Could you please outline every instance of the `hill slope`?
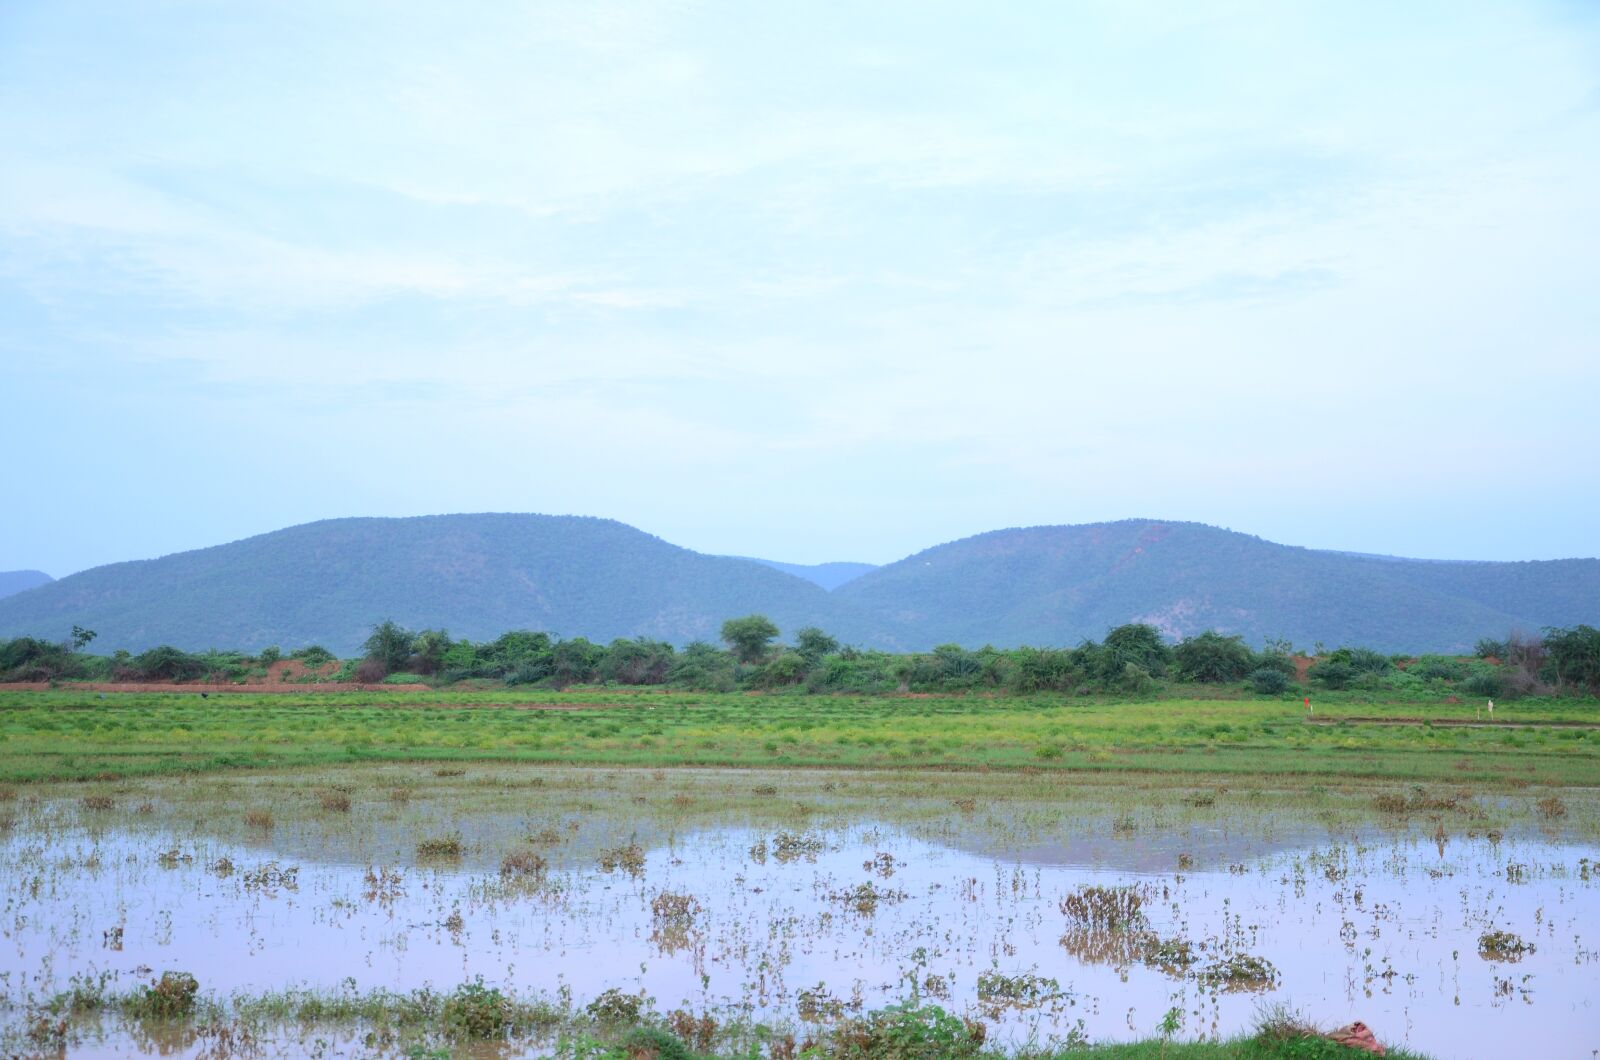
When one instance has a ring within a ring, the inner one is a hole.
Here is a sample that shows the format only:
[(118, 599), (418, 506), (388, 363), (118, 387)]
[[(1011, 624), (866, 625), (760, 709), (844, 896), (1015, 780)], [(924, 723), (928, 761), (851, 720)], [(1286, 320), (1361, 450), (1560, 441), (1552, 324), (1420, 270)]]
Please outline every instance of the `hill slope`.
[(0, 598), (7, 597), (54, 581), (49, 575), (37, 570), (20, 570), (16, 571), (0, 571)]
[(788, 632), (807, 624), (818, 624), (855, 640), (883, 642), (882, 632), (843, 613), (830, 595), (816, 585), (751, 561), (700, 555), (611, 520), (519, 514), (482, 514), (389, 519), (353, 518), (307, 524), (216, 547), (84, 571), (0, 604), (0, 638), (28, 634), (60, 639), (74, 622), (98, 631), (97, 650), (138, 650), (164, 642), (194, 650), (212, 646), (247, 649), (320, 643), (338, 652), (359, 646), (374, 622), (387, 616), (414, 628), (448, 628), (453, 635), (485, 640), (512, 628), (540, 629), (599, 640), (643, 635), (682, 644), (695, 639), (715, 640), (723, 619), (761, 610)]
[(939, 643), (1070, 644), (1131, 620), (1147, 621), (1178, 637), (1211, 628), (1242, 635), (1257, 647), (1265, 637), (1289, 638), (1299, 644), (1362, 644), (1392, 651), (1468, 651), (1477, 638), (1518, 628), (1600, 621), (1600, 559), (1520, 563), (1450, 563), (1361, 556), (1291, 547), (1199, 524), (1133, 520), (1111, 523), (1001, 530), (936, 547), (862, 576), (838, 589), (840, 599), (907, 629), (913, 648)]

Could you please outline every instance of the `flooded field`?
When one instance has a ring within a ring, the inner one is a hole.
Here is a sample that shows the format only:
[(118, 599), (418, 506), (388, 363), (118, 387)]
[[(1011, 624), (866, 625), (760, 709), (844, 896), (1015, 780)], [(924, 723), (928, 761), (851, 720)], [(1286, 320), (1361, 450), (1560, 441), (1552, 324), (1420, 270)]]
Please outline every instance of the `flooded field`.
[[(1072, 784), (1058, 776), (385, 766), (21, 789), (0, 798), (0, 1051), (70, 1048), (71, 1055), (270, 1053), (289, 1041), (304, 1051), (405, 1053), (424, 1032), (384, 1027), (371, 999), (488, 988), (535, 1003), (538, 1014), (487, 1055), (547, 1054), (587, 1024), (653, 1012), (703, 1049), (757, 1046), (776, 1055), (845, 1021), (902, 1001), (929, 1002), (983, 1026), (987, 1043), (1002, 1050), (1138, 1039), (1222, 1039), (1249, 1030), (1270, 1007), (1283, 1004), (1324, 1026), (1365, 1020), (1385, 1043), (1435, 1057), (1586, 1055), (1600, 1048), (1600, 815), (1589, 791), (1472, 793), (1443, 786), (1273, 789)], [(206, 1004), (207, 1019), (180, 1023), (96, 1002), (159, 982), (163, 973), (187, 973), (166, 986)]]

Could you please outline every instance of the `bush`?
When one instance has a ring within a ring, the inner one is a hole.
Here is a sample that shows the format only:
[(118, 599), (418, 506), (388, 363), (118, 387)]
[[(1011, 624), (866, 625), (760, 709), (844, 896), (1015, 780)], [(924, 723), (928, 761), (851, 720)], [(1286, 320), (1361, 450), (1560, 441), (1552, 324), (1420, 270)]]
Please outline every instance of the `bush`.
[(311, 645), (292, 652), (290, 657), (299, 660), (306, 667), (313, 670), (322, 667), (336, 658), (329, 650), (319, 645)]
[(670, 644), (641, 638), (630, 640), (618, 638), (611, 643), (599, 665), (600, 676), (605, 680), (627, 685), (654, 685), (664, 683), (673, 665), (674, 650)]
[(0, 671), (15, 680), (49, 680), (68, 675), (73, 669), (73, 657), (64, 646), (28, 637), (21, 637), (0, 644)]
[(798, 685), (806, 676), (806, 661), (796, 652), (786, 652), (779, 655), (756, 673), (751, 682), (759, 687), (777, 687)]
[(269, 666), (279, 660), (282, 656), (281, 649), (276, 646), (269, 646), (261, 650), (257, 657), (257, 661), (264, 666)]
[(1115, 681), (1125, 675), (1127, 665), (1131, 663), (1152, 676), (1164, 676), (1172, 653), (1165, 643), (1159, 630), (1147, 624), (1133, 623), (1117, 627), (1108, 632), (1098, 652), (1100, 675), (1106, 680)]
[(1155, 681), (1148, 671), (1134, 663), (1129, 662), (1124, 665), (1122, 673), (1116, 683), (1120, 690), (1131, 694), (1140, 695), (1148, 694), (1155, 689)]
[(206, 672), (207, 667), (201, 658), (171, 646), (164, 645), (149, 650), (135, 657), (132, 662), (133, 667), (140, 677), (149, 680), (187, 681), (197, 679)]
[(675, 657), (666, 679), (673, 687), (704, 691), (732, 691), (735, 686), (735, 666), (733, 657), (710, 644), (698, 641), (689, 645)]
[(1419, 658), (1406, 672), (1424, 680), (1460, 681), (1469, 674), (1466, 664), (1452, 657), (1433, 655), (1427, 655)]
[(1345, 661), (1330, 658), (1318, 662), (1309, 669), (1308, 677), (1329, 689), (1338, 690), (1347, 688), (1358, 674), (1355, 668)]
[(513, 1003), (499, 989), (485, 987), (481, 978), (471, 983), (463, 984), (444, 999), (440, 1014), (441, 1021), (449, 1036), (460, 1039), (487, 1040), (504, 1038), (513, 1025)]
[(1076, 653), (1068, 650), (1023, 648), (1010, 653), (1009, 685), (1018, 692), (1050, 691), (1071, 691), (1087, 677)]
[(1581, 624), (1573, 628), (1546, 628), (1543, 643), (1549, 659), (1548, 667), (1555, 682), (1559, 685), (1600, 692), (1600, 629)]
[(1286, 691), (1290, 684), (1290, 677), (1278, 668), (1261, 667), (1252, 671), (1247, 678), (1250, 688), (1258, 694), (1276, 696)]
[(1225, 636), (1210, 630), (1186, 639), (1172, 651), (1178, 676), (1186, 680), (1207, 683), (1225, 683), (1237, 681), (1252, 669), (1253, 655), (1239, 636)]
[(193, 975), (183, 972), (166, 972), (149, 986), (143, 988), (129, 999), (127, 1006), (130, 1015), (140, 1019), (170, 1019), (188, 1015), (194, 1010), (199, 984)]
[(1477, 668), (1466, 678), (1461, 687), (1472, 694), (1492, 699), (1504, 696), (1504, 685), (1500, 673), (1490, 667)]
[(826, 1055), (841, 1058), (874, 1058), (878, 1060), (942, 1060), (980, 1055), (986, 1035), (983, 1025), (963, 1020), (935, 1005), (916, 1006), (908, 1002), (873, 1012), (862, 1018), (843, 1022), (834, 1033), (833, 1049)]

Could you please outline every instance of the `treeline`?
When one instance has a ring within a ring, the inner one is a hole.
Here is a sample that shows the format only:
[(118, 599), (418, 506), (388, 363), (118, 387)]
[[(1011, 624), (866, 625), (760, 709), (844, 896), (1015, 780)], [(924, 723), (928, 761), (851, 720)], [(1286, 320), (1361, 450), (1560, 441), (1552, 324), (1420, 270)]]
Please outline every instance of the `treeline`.
[(1241, 638), (1208, 631), (1170, 645), (1155, 627), (1134, 623), (1113, 628), (1101, 642), (1087, 641), (1073, 648), (968, 649), (951, 643), (922, 653), (897, 654), (849, 647), (815, 626), (796, 631), (791, 645), (777, 642), (781, 631), (765, 616), (753, 615), (724, 622), (721, 645), (697, 641), (682, 649), (652, 639), (618, 639), (606, 644), (534, 631), (511, 631), (488, 643), (454, 639), (444, 630), (411, 631), (389, 620), (374, 626), (360, 657), (339, 661), (323, 647), (307, 647), (285, 656), (273, 648), (254, 656), (225, 652), (189, 653), (170, 647), (96, 657), (82, 650), (95, 634), (75, 627), (72, 642), (59, 644), (25, 637), (0, 644), (0, 678), (11, 681), (65, 680), (246, 682), (266, 679), (271, 664), (284, 657), (301, 661), (300, 679), (443, 685), (471, 681), (552, 687), (605, 684), (711, 691), (802, 689), (817, 693), (953, 692), (970, 691), (1149, 694), (1165, 683), (1243, 685), (1257, 694), (1272, 696), (1321, 689), (1423, 696), (1456, 692), (1506, 700), (1528, 695), (1600, 693), (1600, 631), (1586, 625), (1479, 642), (1475, 656), (1394, 656), (1359, 647), (1320, 650), (1304, 675), (1291, 644), (1274, 642), (1253, 650)]

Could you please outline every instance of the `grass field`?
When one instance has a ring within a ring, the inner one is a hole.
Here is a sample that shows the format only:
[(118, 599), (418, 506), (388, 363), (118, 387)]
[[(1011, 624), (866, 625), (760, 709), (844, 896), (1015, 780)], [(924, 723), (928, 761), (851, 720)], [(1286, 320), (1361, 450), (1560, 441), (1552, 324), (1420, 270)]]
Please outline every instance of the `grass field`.
[(1600, 704), (1573, 700), (1529, 701), (1499, 708), (1496, 725), (1433, 724), (1477, 721), (1474, 705), (1320, 701), (1311, 719), (1297, 700), (1169, 699), (1135, 702), (1040, 696), (855, 697), (538, 690), (448, 691), (402, 688), (391, 691), (259, 695), (178, 691), (105, 694), (68, 689), (0, 692), (0, 782), (145, 776), (230, 769), (393, 761), (498, 761), (585, 765), (987, 769), (1468, 782), (1499, 785), (1600, 785)]

